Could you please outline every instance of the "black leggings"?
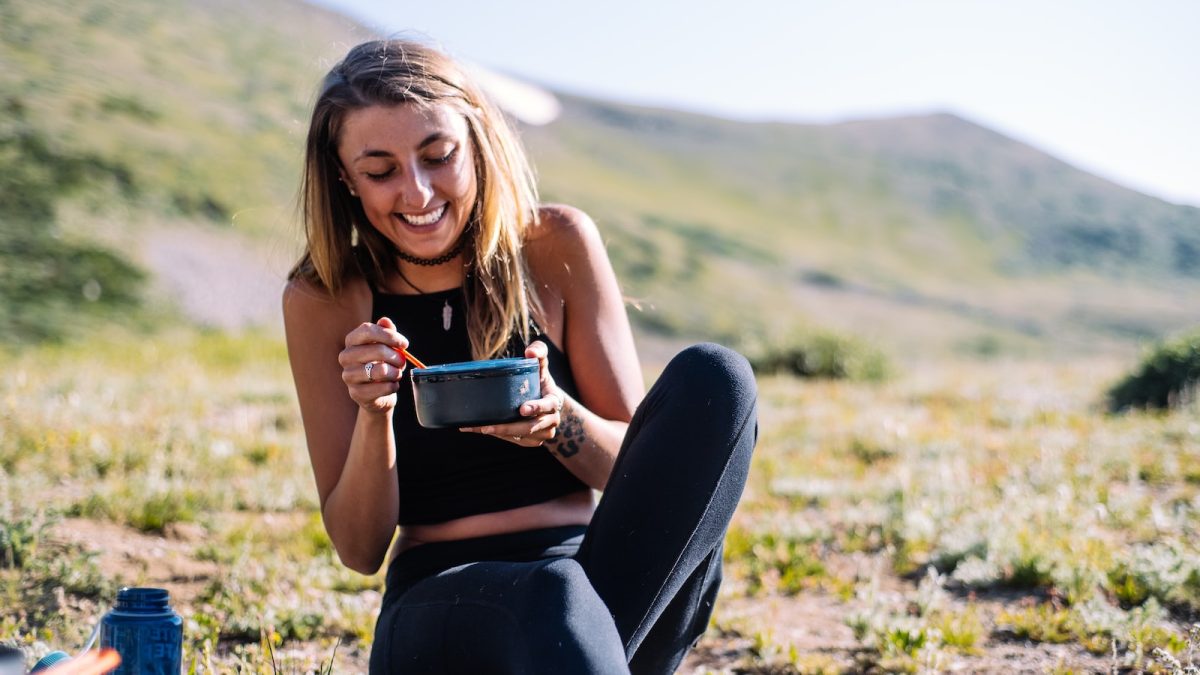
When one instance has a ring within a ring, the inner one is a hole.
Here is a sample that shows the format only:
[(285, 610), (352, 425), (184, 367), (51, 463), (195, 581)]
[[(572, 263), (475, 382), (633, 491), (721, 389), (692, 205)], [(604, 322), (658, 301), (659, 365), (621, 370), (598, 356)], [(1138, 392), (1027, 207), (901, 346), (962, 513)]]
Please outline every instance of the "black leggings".
[(746, 359), (716, 344), (690, 346), (671, 361), (636, 412), (591, 525), (554, 528), (418, 546), (399, 554), (390, 566), (370, 664), (370, 673), (672, 673), (707, 626), (721, 578), (723, 536), (742, 492), (757, 435), (756, 386)]

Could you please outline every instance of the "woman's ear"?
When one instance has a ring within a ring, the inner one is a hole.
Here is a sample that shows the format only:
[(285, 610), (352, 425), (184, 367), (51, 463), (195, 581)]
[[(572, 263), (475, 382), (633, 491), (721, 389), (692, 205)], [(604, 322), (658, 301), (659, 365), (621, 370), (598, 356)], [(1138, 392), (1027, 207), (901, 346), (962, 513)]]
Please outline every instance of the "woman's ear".
[(346, 174), (344, 168), (339, 166), (338, 170), (339, 174), (339, 181), (343, 182), (352, 196), (357, 197), (357, 194), (352, 182)]

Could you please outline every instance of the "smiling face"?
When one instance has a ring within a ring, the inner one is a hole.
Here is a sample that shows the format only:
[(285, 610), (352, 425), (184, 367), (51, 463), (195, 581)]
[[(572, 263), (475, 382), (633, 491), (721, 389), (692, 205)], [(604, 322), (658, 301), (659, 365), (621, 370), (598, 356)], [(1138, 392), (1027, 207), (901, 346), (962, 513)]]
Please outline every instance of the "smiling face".
[(370, 224), (405, 253), (424, 258), (433, 258), (450, 251), (464, 230), (476, 200), (477, 189), (473, 149), (466, 119), (448, 105), (437, 103), (427, 106), (404, 103), (396, 105), (375, 105), (348, 112), (344, 118), (337, 146), (343, 180), (360, 201)]

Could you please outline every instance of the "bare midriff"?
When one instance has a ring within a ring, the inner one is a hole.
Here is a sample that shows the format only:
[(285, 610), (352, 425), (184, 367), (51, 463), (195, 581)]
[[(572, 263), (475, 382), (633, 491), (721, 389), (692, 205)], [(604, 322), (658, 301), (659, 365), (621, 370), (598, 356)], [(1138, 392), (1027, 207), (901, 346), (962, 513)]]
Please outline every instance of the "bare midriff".
[(400, 534), (392, 551), (392, 556), (399, 552), (424, 543), (441, 542), (567, 525), (585, 525), (589, 523), (594, 509), (593, 493), (589, 490), (571, 493), (545, 502), (503, 511), (479, 514), (430, 525), (406, 525), (401, 527)]

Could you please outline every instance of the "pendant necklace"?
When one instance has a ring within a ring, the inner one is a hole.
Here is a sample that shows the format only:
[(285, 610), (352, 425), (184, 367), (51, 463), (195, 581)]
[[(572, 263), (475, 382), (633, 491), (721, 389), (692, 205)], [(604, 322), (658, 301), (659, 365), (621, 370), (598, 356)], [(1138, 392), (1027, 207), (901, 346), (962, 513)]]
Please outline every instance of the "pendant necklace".
[[(453, 308), (450, 304), (448, 298), (445, 298), (442, 310), (442, 322), (443, 330), (448, 332), (451, 328), (453, 313)], [(409, 286), (420, 295), (428, 295), (425, 292), (410, 281), (403, 272), (398, 270), (399, 275), (405, 282)]]
[[(456, 258), (464, 249), (466, 242), (466, 236), (461, 236), (452, 249), (443, 255), (432, 258), (422, 258), (406, 253), (398, 248), (394, 248), (395, 253), (400, 259), (410, 263), (422, 266), (438, 266)], [(444, 331), (450, 331), (453, 315), (453, 309), (446, 298), (442, 311), (442, 323)], [(402, 279), (420, 293), (424, 293), (413, 284), (400, 272)]]

